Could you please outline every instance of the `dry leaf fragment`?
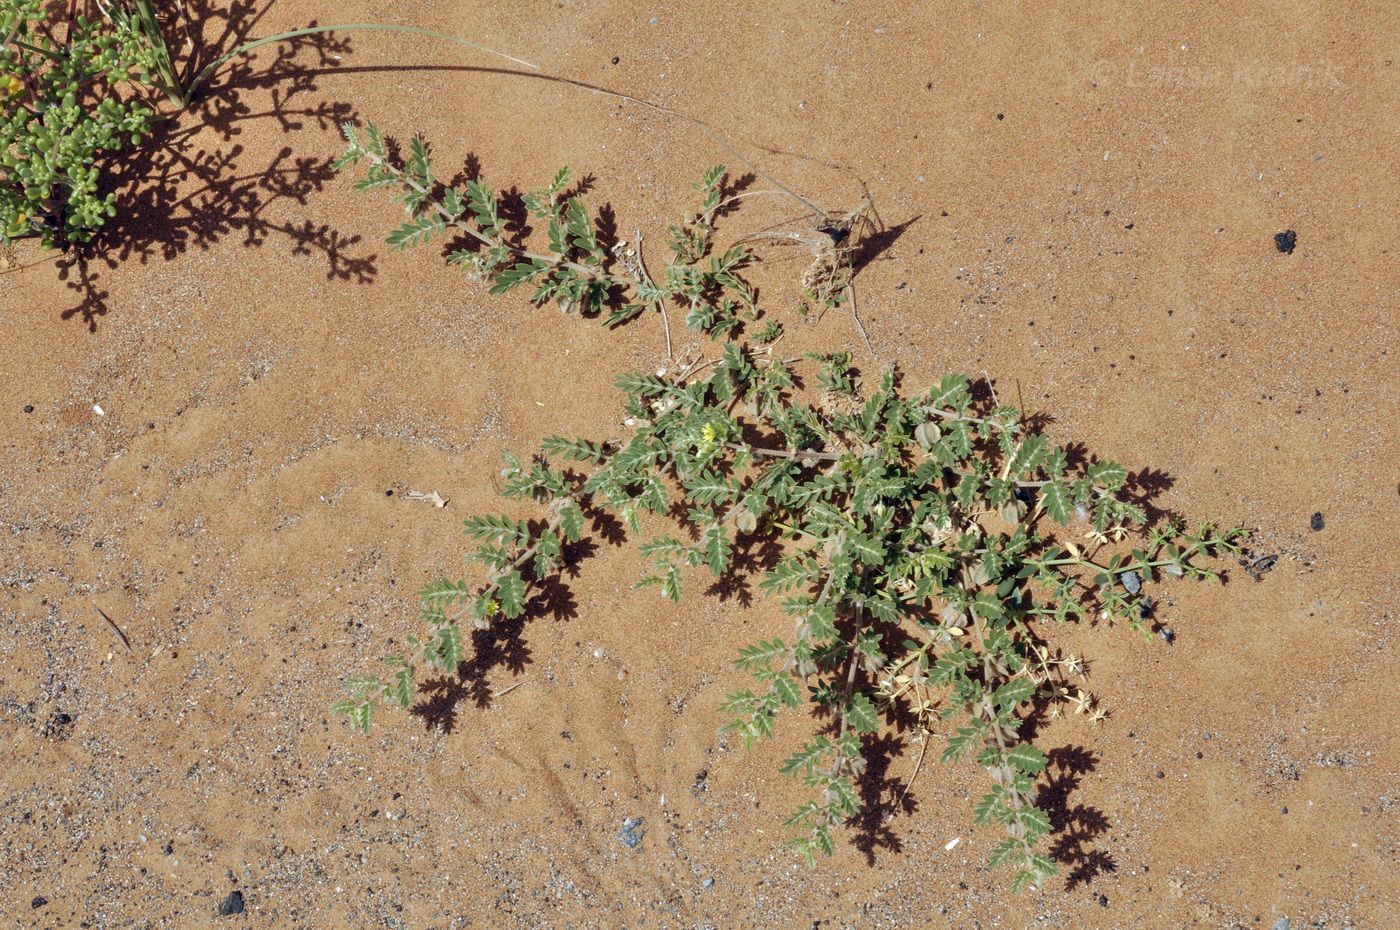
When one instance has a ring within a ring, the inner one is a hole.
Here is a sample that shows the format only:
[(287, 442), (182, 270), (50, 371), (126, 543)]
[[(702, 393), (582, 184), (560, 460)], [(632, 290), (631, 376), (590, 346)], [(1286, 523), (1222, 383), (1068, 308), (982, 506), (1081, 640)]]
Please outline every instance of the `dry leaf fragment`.
[(443, 497), (435, 490), (428, 494), (411, 490), (407, 494), (408, 499), (431, 502), (438, 508), (444, 508), (447, 504), (449, 499)]

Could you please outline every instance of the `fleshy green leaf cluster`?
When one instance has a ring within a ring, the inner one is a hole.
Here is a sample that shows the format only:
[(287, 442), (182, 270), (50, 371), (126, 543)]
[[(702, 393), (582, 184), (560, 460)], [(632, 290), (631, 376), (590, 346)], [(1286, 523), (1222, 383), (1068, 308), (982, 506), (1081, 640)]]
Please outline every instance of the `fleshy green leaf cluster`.
[(140, 143), (149, 132), (154, 112), (143, 100), (141, 89), (152, 85), (162, 63), (154, 46), (128, 19), (76, 16), (70, 20), (55, 7), (67, 7), (35, 0), (0, 0), (0, 244), (37, 236), (46, 247), (89, 240), (116, 211), (115, 194), (102, 192), (98, 158)]

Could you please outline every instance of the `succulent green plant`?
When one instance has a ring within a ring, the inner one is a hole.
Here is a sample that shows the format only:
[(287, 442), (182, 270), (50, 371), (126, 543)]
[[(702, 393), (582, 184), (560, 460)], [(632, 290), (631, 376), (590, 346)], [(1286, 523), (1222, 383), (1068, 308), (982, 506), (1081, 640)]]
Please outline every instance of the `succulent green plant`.
[(0, 244), (27, 237), (39, 237), (45, 245), (86, 241), (116, 210), (113, 193), (101, 193), (98, 157), (138, 144), (149, 133), (154, 111), (142, 99), (138, 88), (151, 85), (155, 62), (148, 45), (133, 31), (111, 28), (103, 19), (74, 16), (66, 23), (53, 24), (42, 0), (0, 0), (0, 161)]
[(785, 358), (774, 351), (783, 328), (766, 321), (737, 271), (754, 256), (712, 252), (713, 211), (723, 200), (724, 169), (709, 169), (697, 186), (703, 206), (689, 222), (671, 227), (671, 258), (660, 284), (624, 249), (607, 250), (580, 199), (559, 197), (568, 173), (525, 198), (549, 244), (541, 251), (505, 235), (495, 195), (477, 179), (461, 192), (437, 184), (426, 145), (414, 139), (401, 166), (394, 163), (378, 129), (347, 129), (349, 149), (340, 164), (369, 163), (361, 189), (393, 189), (409, 217), (389, 238), (403, 247), (455, 230), (475, 246), (451, 256), (498, 295), (529, 283), (534, 304), (553, 300), (566, 310), (594, 310), (612, 323), (672, 307), (687, 308), (690, 326), (713, 337), (714, 355), (657, 372), (628, 372), (617, 379), (625, 435), (598, 438), (553, 437), (529, 461), (508, 454), (502, 475), (505, 498), (539, 508), (534, 518), (511, 514), (473, 516), (464, 522), (478, 573), (428, 584), (420, 593), (425, 635), (388, 660), (389, 675), (356, 674), (336, 710), (367, 732), (377, 702), (412, 707), (422, 669), (451, 676), (466, 657), (463, 626), (481, 629), (525, 615), (540, 587), (564, 569), (566, 548), (586, 533), (585, 509), (610, 512), (635, 536), (669, 516), (678, 528), (641, 541), (639, 586), (677, 602), (694, 574), (733, 575), (737, 545), (769, 543), (782, 554), (760, 572), (759, 586), (788, 617), (757, 642), (740, 648), (737, 669), (753, 679), (726, 699), (727, 730), (749, 746), (773, 736), (782, 713), (808, 706), (817, 731), (780, 768), (812, 789), (812, 798), (788, 818), (792, 847), (810, 860), (834, 852), (838, 829), (859, 813), (867, 745), (895, 716), (913, 720), (918, 741), (943, 738), (945, 763), (970, 757), (991, 781), (973, 816), (1005, 833), (986, 853), (991, 865), (1009, 865), (1015, 890), (1043, 884), (1057, 869), (1041, 843), (1053, 826), (1036, 801), (1036, 781), (1049, 759), (1022, 734), (1031, 708), (1068, 706), (1096, 721), (1106, 714), (1082, 685), (1083, 662), (1054, 648), (1054, 628), (1070, 622), (1119, 623), (1150, 637), (1148, 584), (1218, 577), (1209, 560), (1238, 550), (1241, 530), (1150, 521), (1122, 464), (1077, 456), (1028, 426), (1022, 413), (956, 373), (923, 390), (904, 392), (892, 367), (865, 378), (845, 351)]
[(161, 118), (148, 92), (158, 88), (177, 109), (183, 109), (225, 63), (268, 45), (330, 32), (371, 31), (415, 34), (448, 41), (493, 54), (529, 68), (537, 66), (463, 38), (411, 25), (355, 23), (306, 27), (252, 40), (213, 58), (187, 81), (181, 78), (151, 0), (74, 0), (64, 6), (37, 0), (0, 0), (0, 245), (36, 237), (48, 248), (88, 242), (119, 208), (113, 191), (102, 192), (103, 159), (144, 142)]

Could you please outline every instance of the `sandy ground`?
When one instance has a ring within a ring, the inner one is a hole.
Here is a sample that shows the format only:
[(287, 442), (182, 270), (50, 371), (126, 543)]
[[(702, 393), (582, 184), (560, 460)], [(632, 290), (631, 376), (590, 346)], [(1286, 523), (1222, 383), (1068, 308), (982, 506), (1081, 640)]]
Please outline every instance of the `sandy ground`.
[[(577, 578), (513, 637), (483, 642), (473, 673), (436, 717), (386, 714), (368, 739), (329, 714), (342, 682), (416, 630), (415, 589), (462, 564), (461, 518), (496, 506), (491, 481), (502, 449), (529, 451), (542, 435), (617, 431), (613, 372), (657, 363), (662, 337), (653, 320), (615, 331), (470, 286), (431, 248), (399, 254), (380, 244), (396, 213), (327, 170), (342, 117), (429, 137), (447, 174), (471, 159), (498, 188), (534, 186), (564, 162), (596, 179), (588, 196), (658, 241), (703, 165), (732, 158), (695, 126), (546, 81), (502, 73), (495, 60), (416, 39), (367, 35), (234, 69), (154, 154), (126, 167), (119, 241), (82, 270), (18, 248), (0, 278), (0, 752), (0, 927), (13, 928), (256, 926), (310, 928), (1276, 928), (1388, 928), (1400, 918), (1395, 659), (1397, 469), (1397, 15), (1390, 4), (1236, 3), (1230, 11), (1044, 4), (768, 2), (760, 5), (277, 1), (247, 27), (255, 36), (317, 20), (411, 22), (474, 36), (578, 80), (651, 98), (709, 123), (786, 183), (837, 211), (872, 194), (885, 230), (857, 288), (876, 353), (920, 386), (953, 369), (986, 375), (1052, 421), (1051, 436), (1169, 477), (1162, 507), (1253, 527), (1279, 565), (1257, 584), (1235, 568), (1224, 587), (1177, 585), (1160, 591), (1173, 645), (1114, 630), (1071, 630), (1059, 640), (1087, 657), (1107, 722), (1059, 721), (1043, 735), (1056, 760), (1045, 782), (1066, 879), (1019, 898), (981, 864), (995, 834), (970, 827), (980, 772), (927, 765), (909, 793), (915, 808), (850, 833), (834, 858), (812, 872), (776, 848), (800, 790), (775, 770), (808, 723), (791, 716), (777, 741), (748, 754), (717, 736), (735, 646), (786, 626), (774, 605), (696, 596), (677, 610), (632, 587), (635, 557), (598, 535), (579, 555)], [(774, 318), (793, 321), (801, 252), (773, 244), (758, 280)], [(726, 222), (721, 239), (801, 217), (761, 198)], [(831, 315), (799, 338), (827, 348), (859, 346), (849, 317)], [(890, 733), (888, 776), (907, 780), (918, 749)], [(644, 817), (644, 841), (630, 849), (615, 836), (624, 818)], [(409, 490), (441, 492), (444, 509), (408, 500)], [(214, 917), (235, 889), (246, 913)], [(126, 631), (130, 653), (110, 633), (97, 607)], [(225, 19), (214, 9), (204, 32), (218, 42)], [(1273, 241), (1285, 229), (1298, 235), (1291, 255)]]

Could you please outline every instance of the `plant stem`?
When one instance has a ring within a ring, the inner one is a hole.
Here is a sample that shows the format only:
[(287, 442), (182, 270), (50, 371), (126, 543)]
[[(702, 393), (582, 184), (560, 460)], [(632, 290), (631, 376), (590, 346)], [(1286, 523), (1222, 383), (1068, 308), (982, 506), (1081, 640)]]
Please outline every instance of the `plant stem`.
[(152, 48), (163, 89), (173, 105), (180, 110), (186, 106), (187, 95), (180, 82), (173, 65), (170, 54), (152, 4), (149, 0), (135, 0), (136, 12), (136, 23)]
[(801, 450), (793, 451), (750, 446), (736, 442), (726, 443), (728, 448), (738, 451), (746, 451), (755, 455), (792, 460), (803, 460), (810, 459), (826, 461), (841, 461), (843, 453), (822, 452), (813, 450)]
[[(655, 285), (654, 280), (646, 266), (642, 250), (642, 233), (638, 228), (635, 232), (635, 241), (636, 261), (639, 277), (650, 289), (660, 291)], [(654, 302), (654, 307), (659, 313), (662, 319), (666, 345), (667, 363), (672, 364), (674, 358), (671, 329), (665, 305), (666, 300), (664, 296)]]
[(246, 54), (266, 45), (322, 33), (372, 30), (373, 31), (399, 32), (426, 36), (452, 42), (500, 57), (512, 62), (538, 71), (540, 66), (460, 37), (416, 26), (366, 23), (353, 23), (327, 26), (313, 26), (281, 33), (248, 42), (213, 60), (193, 78), (186, 89), (186, 99), (193, 98), (199, 87), (221, 66), (236, 57)]

